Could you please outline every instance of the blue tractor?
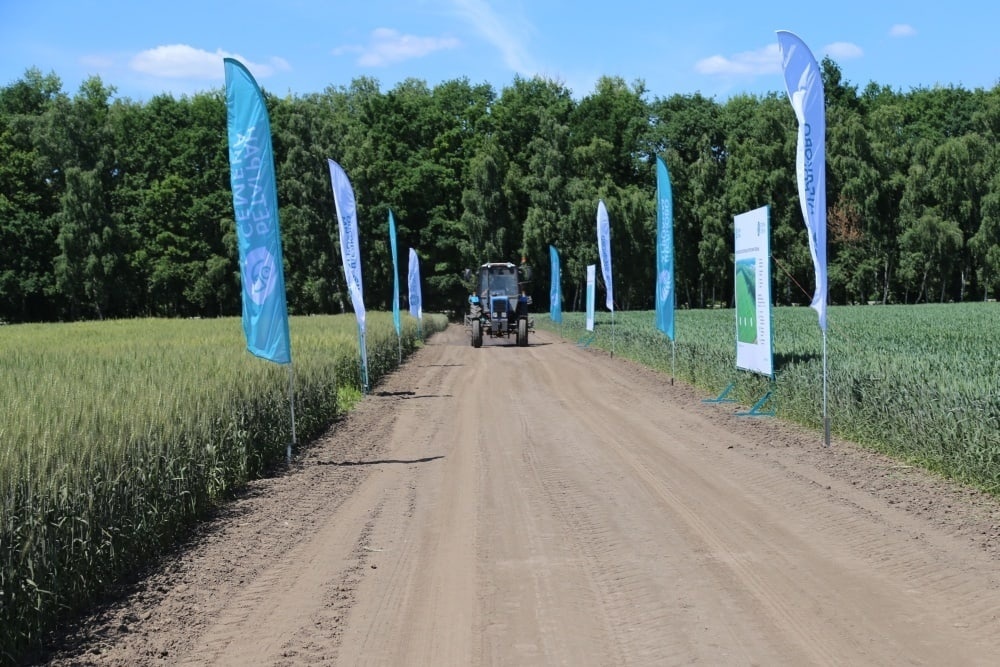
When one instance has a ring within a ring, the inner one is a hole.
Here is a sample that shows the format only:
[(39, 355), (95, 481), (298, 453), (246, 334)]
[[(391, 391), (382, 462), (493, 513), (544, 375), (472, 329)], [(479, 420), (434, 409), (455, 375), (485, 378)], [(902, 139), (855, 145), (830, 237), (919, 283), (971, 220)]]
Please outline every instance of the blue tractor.
[(482, 346), (484, 336), (495, 338), (508, 338), (516, 335), (516, 345), (525, 348), (528, 344), (528, 333), (533, 330), (533, 322), (529, 315), (530, 297), (526, 292), (526, 285), (530, 280), (530, 269), (525, 265), (518, 266), (511, 263), (494, 262), (483, 264), (479, 269), (476, 291), (469, 297), (470, 310), (465, 320), (471, 335), (471, 346), (478, 348)]

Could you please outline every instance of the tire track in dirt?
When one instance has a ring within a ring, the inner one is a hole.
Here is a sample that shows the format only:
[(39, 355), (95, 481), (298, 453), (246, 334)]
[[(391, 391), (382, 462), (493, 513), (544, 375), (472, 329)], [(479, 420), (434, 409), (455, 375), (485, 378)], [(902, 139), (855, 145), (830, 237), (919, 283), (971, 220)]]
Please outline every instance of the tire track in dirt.
[[(654, 517), (651, 522), (648, 509), (656, 499), (639, 483), (613, 454), (615, 441), (628, 433), (632, 426), (615, 418), (603, 402), (580, 401), (580, 389), (594, 383), (587, 372), (567, 378), (561, 372), (567, 365), (562, 363), (543, 368), (546, 390), (559, 397), (561, 405), (571, 406), (575, 418), (569, 427), (571, 439), (577, 446), (571, 451), (576, 469), (587, 469), (586, 483), (579, 483), (580, 476), (574, 477), (574, 484), (562, 484), (561, 493), (553, 497), (565, 521), (572, 525), (582, 551), (587, 554), (587, 571), (598, 589), (607, 632), (618, 649), (614, 664), (688, 664), (702, 660), (715, 664), (726, 661), (725, 653), (711, 646), (706, 652), (701, 638), (683, 629), (692, 623), (694, 591), (678, 590), (674, 581), (692, 578), (685, 568), (669, 556), (676, 551), (677, 532)], [(602, 383), (617, 384), (615, 377), (600, 373)], [(573, 362), (572, 348), (563, 348), (568, 364)]]
[(488, 502), (482, 525), (494, 527), (488, 534), (496, 535), (481, 558), (497, 565), (483, 576), (501, 591), (490, 599), (488, 616), (496, 619), (488, 632), (492, 639), (491, 653), (485, 657), (484, 664), (501, 664), (505, 659), (516, 664), (615, 664), (607, 648), (607, 635), (603, 626), (592, 616), (580, 616), (579, 609), (600, 611), (596, 594), (588, 580), (579, 578), (579, 569), (583, 564), (579, 548), (579, 537), (551, 501), (552, 489), (557, 489), (563, 476), (554, 462), (538, 452), (554, 439), (538, 426), (538, 414), (545, 409), (546, 399), (518, 381), (524, 376), (521, 366), (532, 355), (522, 348), (496, 376), (498, 383), (514, 382), (519, 389), (504, 398), (503, 419), (488, 422), (488, 432), (503, 428), (506, 435), (502, 442), (493, 441), (484, 448), (488, 474), (498, 481), (487, 494)]
[[(783, 474), (803, 484), (812, 484), (818, 491), (811, 502), (802, 507), (822, 519), (819, 524), (830, 529), (831, 535), (845, 548), (869, 563), (872, 570), (884, 572), (887, 579), (901, 582), (901, 598), (912, 600), (909, 607), (926, 607), (959, 617), (953, 624), (966, 630), (974, 644), (988, 647), (993, 643), (1000, 616), (1000, 608), (992, 592), (1000, 588), (1000, 579), (987, 559), (977, 556), (964, 565), (953, 557), (953, 538), (928, 529), (925, 523), (916, 523), (902, 511), (890, 506), (879, 507), (866, 496), (848, 498), (835, 490), (839, 483), (812, 470), (801, 473), (792, 466), (782, 465)], [(969, 577), (970, 571), (979, 573)]]
[(466, 435), (468, 415), (458, 414), (454, 421), (450, 411), (437, 405), (442, 398), (452, 399), (464, 387), (456, 380), (467, 372), (456, 336), (435, 337), (441, 359), (434, 366), (441, 370), (434, 383), (435, 391), (425, 401), (413, 402), (411, 410), (399, 419), (391, 436), (394, 460), (424, 460), (432, 451), (434, 460), (382, 471), (381, 490), (390, 499), (395, 510), (386, 512), (371, 539), (381, 549), (371, 560), (379, 566), (357, 588), (358, 601), (347, 618), (340, 650), (340, 663), (355, 665), (422, 664), (466, 664), (477, 651), (476, 614), (476, 561), (475, 502), (478, 461)]
[[(312, 524), (310, 539), (301, 541), (259, 572), (247, 585), (231, 591), (223, 606), (217, 610), (214, 621), (198, 641), (198, 649), (179, 665), (216, 664), (220, 665), (279, 664), (282, 660), (303, 658), (330, 659), (324, 652), (306, 651), (306, 645), (288, 639), (298, 637), (300, 628), (322, 625), (313, 614), (331, 604), (327, 582), (339, 581), (350, 584), (351, 575), (363, 565), (365, 554), (362, 548), (382, 511), (381, 502), (371, 503), (365, 495), (352, 495), (345, 500), (346, 507), (336, 508), (354, 517), (365, 517), (364, 522), (325, 522)], [(317, 507), (322, 505), (328, 490), (318, 486), (310, 489), (304, 499), (313, 498)], [(366, 512), (353, 507), (360, 504), (372, 507)], [(246, 636), (255, 637), (252, 646), (245, 642)]]
[[(654, 404), (644, 407), (632, 400), (626, 408), (614, 394), (589, 395), (582, 394), (568, 400), (579, 401), (591, 428), (616, 447), (621, 456), (665, 503), (665, 508), (678, 515), (708, 547), (715, 561), (732, 571), (732, 591), (747, 589), (754, 595), (746, 609), (762, 608), (779, 634), (794, 631), (790, 643), (806, 652), (807, 661), (828, 664), (844, 658), (845, 644), (871, 660), (872, 649), (852, 639), (858, 632), (902, 636), (883, 654), (886, 664), (909, 652), (942, 665), (957, 658), (947, 639), (926, 640), (928, 633), (898, 627), (914, 621), (947, 626), (949, 617), (959, 625), (976, 625), (973, 633), (957, 633), (956, 642), (996, 651), (986, 639), (996, 623), (995, 588), (983, 600), (976, 587), (977, 579), (957, 572), (946, 559), (931, 559), (903, 539), (894, 539), (862, 513), (844, 513), (842, 503), (831, 503), (819, 494), (775, 493), (790, 486), (785, 472), (728, 463), (734, 458), (713, 460), (717, 473), (734, 466), (740, 487), (753, 492), (751, 497), (743, 490), (740, 506), (710, 501), (733, 496), (717, 483), (723, 476), (703, 478), (708, 466), (691, 467), (691, 456), (656, 465), (665, 455), (657, 452), (657, 436), (677, 425), (656, 424), (655, 417), (632, 429), (635, 437), (626, 445), (612, 426), (615, 412), (656, 414)], [(782, 550), (764, 549), (765, 559), (746, 551), (755, 541), (755, 531), (766, 532)], [(809, 534), (811, 524), (829, 537), (818, 548), (795, 536)], [(854, 606), (865, 618), (859, 622), (824, 610), (840, 610)], [(876, 543), (886, 572), (868, 575), (879, 564), (867, 554)], [(739, 440), (721, 430), (714, 437), (722, 446), (733, 447)], [(936, 599), (932, 612), (922, 613), (921, 596)], [(698, 429), (702, 436), (713, 437), (708, 424)], [(790, 505), (789, 511), (770, 517), (774, 509)], [(763, 493), (773, 497), (759, 504), (754, 497)], [(982, 614), (969, 620), (969, 610), (982, 609)], [(852, 597), (839, 595), (843, 588), (851, 589)], [(602, 408), (606, 419), (592, 417)], [(795, 535), (782, 526), (792, 522)], [(775, 559), (782, 563), (778, 568), (767, 564)], [(699, 489), (682, 480), (697, 480)], [(795, 521), (797, 516), (809, 517), (807, 521)], [(811, 613), (803, 614), (803, 602)]]
[[(255, 639), (250, 653), (232, 649), (239, 636), (223, 633), (226, 654), (206, 662), (214, 664), (312, 664), (348, 660), (347, 664), (363, 664), (354, 658), (341, 656), (344, 634), (351, 632), (351, 616), (357, 612), (359, 597), (366, 595), (366, 585), (378, 567), (374, 562), (392, 562), (393, 555), (401, 557), (395, 563), (396, 576), (407, 571), (406, 549), (395, 551), (392, 544), (386, 542), (386, 533), (393, 534), (414, 512), (416, 482), (408, 470), (436, 462), (442, 454), (428, 455), (428, 445), (437, 451), (439, 419), (427, 418), (420, 404), (449, 396), (441, 391), (454, 369), (446, 362), (419, 366), (418, 370), (400, 374), (389, 389), (375, 392), (368, 400), (366, 419), (352, 416), (353, 432), (375, 446), (356, 460), (315, 462), (365, 469), (365, 478), (340, 509), (358, 519), (329, 521), (304, 544), (305, 553), (294, 559), (303, 565), (299, 580), (272, 606), (271, 614), (259, 614), (253, 622), (243, 621), (242, 637), (246, 638), (248, 626)], [(269, 651), (264, 637), (292, 637), (276, 651)], [(417, 454), (398, 444), (420, 442)], [(394, 596), (407, 591), (401, 584), (388, 589)], [(361, 657), (377, 661), (378, 651), (367, 651)], [(205, 637), (201, 644), (212, 647), (214, 637)], [(194, 661), (204, 661), (203, 647)], [(316, 493), (330, 493), (330, 489), (320, 489)], [(376, 641), (384, 647), (384, 636)], [(384, 602), (393, 604), (391, 596)]]

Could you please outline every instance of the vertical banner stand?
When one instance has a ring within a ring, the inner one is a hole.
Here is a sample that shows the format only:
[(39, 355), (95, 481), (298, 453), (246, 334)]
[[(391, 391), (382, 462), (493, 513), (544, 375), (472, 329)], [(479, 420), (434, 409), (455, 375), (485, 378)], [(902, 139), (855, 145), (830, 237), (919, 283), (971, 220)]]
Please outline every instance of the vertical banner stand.
[(292, 365), (289, 363), (289, 396), (291, 420), (291, 443), (287, 446), (286, 453), (286, 463), (290, 465), (292, 456), (292, 449), (297, 445), (296, 437), (294, 399), (294, 374)]

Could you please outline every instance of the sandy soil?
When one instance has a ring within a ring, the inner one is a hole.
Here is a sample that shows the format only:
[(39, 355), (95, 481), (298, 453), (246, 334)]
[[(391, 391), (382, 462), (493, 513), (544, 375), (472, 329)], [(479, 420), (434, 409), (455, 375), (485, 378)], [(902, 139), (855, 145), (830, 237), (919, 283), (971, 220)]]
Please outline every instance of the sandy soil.
[(626, 361), (538, 332), (527, 349), (489, 341), (474, 350), (461, 326), (436, 336), (281, 475), (260, 481), (199, 528), (190, 541), (59, 640), (51, 665), (144, 665), (1000, 665), (1000, 506), (997, 501), (839, 441), (826, 450), (819, 435), (767, 418), (736, 417), (737, 405), (702, 403), (703, 395)]

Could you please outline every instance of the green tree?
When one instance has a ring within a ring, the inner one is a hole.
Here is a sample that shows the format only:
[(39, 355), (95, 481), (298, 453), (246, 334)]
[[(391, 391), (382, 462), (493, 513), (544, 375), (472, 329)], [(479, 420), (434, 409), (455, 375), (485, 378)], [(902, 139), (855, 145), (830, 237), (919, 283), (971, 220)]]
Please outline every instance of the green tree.
[[(570, 129), (567, 120), (569, 100), (563, 104), (543, 110), (537, 134), (528, 145), (528, 163), (524, 172), (523, 185), (528, 195), (529, 205), (523, 229), (523, 252), (533, 268), (533, 297), (541, 309), (548, 305), (551, 270), (548, 245), (555, 246), (563, 259), (570, 257), (572, 248), (582, 242), (579, 233), (570, 223), (569, 182), (572, 176), (569, 148)], [(571, 273), (582, 270), (572, 261), (567, 266), (564, 260), (559, 268), (565, 267)]]
[(751, 96), (738, 96), (730, 99), (723, 109), (722, 119), (726, 141), (726, 163), (724, 193), (724, 217), (706, 220), (700, 254), (708, 285), (728, 301), (733, 285), (733, 214), (770, 204), (772, 234), (771, 253), (776, 265), (774, 298), (783, 303), (809, 301), (812, 293), (807, 292), (814, 281), (806, 230), (799, 203), (796, 175), (794, 170), (797, 127), (793, 112), (786, 99), (771, 94), (761, 99)]
[(990, 175), (985, 172), (986, 159), (989, 147), (979, 134), (967, 134), (962, 136), (948, 139), (936, 148), (928, 165), (930, 194), (935, 204), (935, 210), (941, 217), (960, 231), (961, 241), (949, 263), (951, 271), (958, 273), (958, 287), (954, 287), (954, 276), (942, 275), (942, 301), (950, 283), (952, 299), (960, 301), (964, 300), (969, 283), (974, 293), (978, 291), (976, 284), (977, 274), (974, 255), (964, 241), (973, 237), (980, 228), (982, 216), (981, 211), (982, 200), (986, 194)]
[(947, 284), (946, 277), (952, 263), (952, 256), (962, 247), (962, 234), (958, 225), (953, 221), (944, 219), (932, 208), (928, 208), (913, 224), (907, 227), (900, 239), (900, 245), (902, 256), (900, 271), (904, 278), (919, 280), (919, 287), (915, 296), (915, 303), (928, 299), (929, 278), (936, 279), (940, 287), (940, 301), (944, 303)]
[(989, 183), (987, 191), (982, 200), (982, 221), (979, 229), (969, 242), (969, 246), (983, 269), (980, 279), (983, 290), (983, 298), (988, 300), (991, 289), (995, 295), (1000, 288), (1000, 171), (996, 171)]
[(93, 170), (86, 171), (78, 167), (70, 167), (65, 173), (66, 187), (61, 200), (61, 210), (56, 216), (59, 226), (57, 241), (59, 253), (55, 261), (56, 284), (61, 294), (67, 301), (68, 314), (71, 318), (84, 317), (103, 318), (108, 311), (113, 296), (114, 278), (117, 261), (115, 253), (115, 232), (111, 226), (99, 174)]
[[(721, 120), (721, 107), (712, 100), (697, 94), (692, 96), (676, 95), (668, 99), (655, 101), (652, 106), (653, 121), (647, 135), (648, 152), (662, 156), (670, 173), (674, 205), (675, 282), (679, 302), (690, 307), (704, 305), (703, 276), (699, 254), (705, 225), (725, 218), (723, 199), (726, 162), (725, 137)], [(655, 256), (647, 260), (655, 265)]]
[(35, 140), (40, 120), (56, 99), (61, 96), (61, 81), (53, 74), (43, 76), (38, 69), (29, 69), (21, 79), (0, 90), (0, 185), (0, 320), (14, 322), (55, 319), (57, 313), (54, 297), (56, 290), (53, 269), (53, 259), (57, 253), (55, 240), (57, 231), (53, 217), (58, 208), (58, 199), (52, 195), (51, 172)]

